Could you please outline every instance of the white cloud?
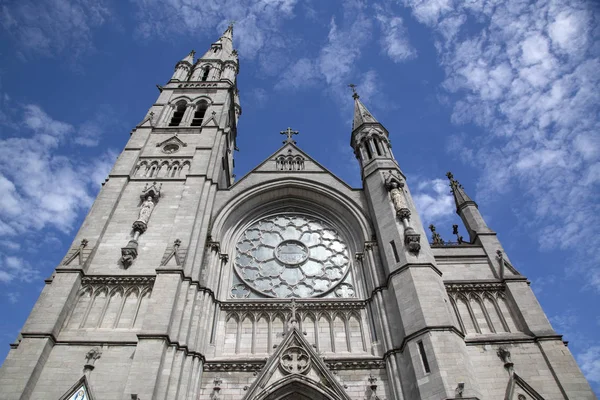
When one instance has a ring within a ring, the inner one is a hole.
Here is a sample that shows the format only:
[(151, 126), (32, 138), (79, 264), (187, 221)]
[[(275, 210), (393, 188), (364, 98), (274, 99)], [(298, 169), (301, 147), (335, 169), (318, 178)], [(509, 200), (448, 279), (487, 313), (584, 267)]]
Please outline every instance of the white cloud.
[(314, 62), (307, 58), (301, 58), (294, 63), (290, 68), (283, 73), (279, 82), (275, 85), (275, 89), (281, 90), (282, 89), (297, 89), (308, 88), (319, 81), (319, 77), (318, 70)]
[(48, 56), (55, 56), (64, 55), (69, 60), (75, 60), (85, 52), (93, 48), (92, 37), (94, 29), (104, 24), (111, 16), (111, 11), (106, 0), (35, 0), (37, 1), (23, 0), (9, 5), (5, 4), (0, 8), (0, 24), (16, 41), (21, 55), (27, 58), (41, 54)]
[[(144, 38), (159, 37), (166, 37), (173, 34), (199, 34), (218, 35), (224, 31), (230, 20), (236, 21), (234, 30), (236, 46), (242, 59), (266, 58), (270, 60), (275, 55), (282, 54), (287, 42), (282, 40), (280, 28), (286, 19), (293, 18), (297, 0), (225, 0), (221, 1), (213, 0), (198, 1), (176, 0), (132, 0), (137, 7), (138, 34)], [(261, 51), (268, 45), (269, 52)]]
[[(459, 2), (430, 0), (404, 0), (418, 20), (434, 29), (437, 50), (447, 78), (443, 85), (455, 98), (453, 117), (454, 123), (473, 123), (481, 126), (483, 134), (479, 137), (451, 139), (451, 147), (460, 146), (470, 156), (466, 158), (483, 172), (478, 184), (479, 196), (486, 202), (517, 190), (527, 199), (523, 204), (529, 207), (533, 218), (526, 222), (536, 228), (541, 248), (557, 248), (574, 251), (573, 267), (583, 271), (588, 283), (600, 289), (599, 255), (590, 250), (600, 246), (600, 239), (594, 230), (600, 223), (597, 201), (598, 182), (595, 178), (600, 160), (598, 134), (600, 123), (597, 117), (600, 110), (600, 52), (598, 46), (598, 16), (585, 1), (558, 1), (540, 0), (532, 3), (513, 0), (501, 2)], [(477, 25), (465, 24), (468, 19), (479, 21)]]
[(595, 383), (600, 384), (600, 346), (592, 346), (582, 353), (578, 355), (577, 360), (584, 374), (588, 380)]
[[(47, 227), (52, 227), (64, 232), (70, 232), (77, 217), (90, 206), (93, 200), (93, 194), (106, 176), (115, 158), (115, 153), (109, 152), (91, 162), (72, 156), (68, 157), (61, 155), (62, 146), (67, 143), (75, 129), (72, 125), (55, 120), (36, 105), (27, 105), (23, 107), (22, 124), (25, 128), (17, 132), (18, 136), (0, 140), (0, 188), (3, 194), (0, 198), (0, 232), (5, 238), (31, 234)], [(14, 154), (19, 154), (19, 161), (15, 162)]]
[(425, 226), (432, 224), (446, 222), (455, 212), (453, 196), (452, 198), (447, 180), (438, 179), (426, 180), (420, 180), (415, 192), (412, 196), (420, 216)]
[(402, 18), (395, 16), (390, 17), (380, 9), (376, 14), (376, 18), (380, 24), (382, 36), (381, 41), (383, 51), (396, 63), (412, 59), (416, 57), (416, 51), (408, 39), (406, 30), (404, 26)]
[(34, 268), (26, 261), (20, 257), (12, 256), (2, 256), (0, 259), (0, 282), (5, 283), (9, 283), (15, 280), (25, 282), (30, 282), (38, 278), (39, 278), (39, 271)]

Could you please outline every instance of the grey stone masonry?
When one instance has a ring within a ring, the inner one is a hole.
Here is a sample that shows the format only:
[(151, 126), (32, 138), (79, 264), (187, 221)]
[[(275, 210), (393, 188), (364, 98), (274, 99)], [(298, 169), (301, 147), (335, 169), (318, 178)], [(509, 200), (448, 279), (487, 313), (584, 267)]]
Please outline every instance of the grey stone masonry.
[(0, 370), (0, 400), (52, 400), (66, 398), (82, 381), (95, 400), (271, 400), (284, 398), (345, 399), (445, 400), (595, 399), (594, 394), (561, 337), (552, 329), (525, 276), (520, 274), (462, 186), (453, 186), (459, 213), (469, 234), (469, 241), (429, 244), (406, 179), (392, 150), (388, 133), (355, 94), (351, 144), (361, 168), (362, 188), (352, 188), (304, 152), (296, 143), (303, 137), (290, 128), (274, 133), (274, 140), (284, 139), (284, 145), (238, 181), (234, 179), (233, 160), (241, 108), (237, 87), (238, 55), (233, 46), (233, 25), (198, 58), (193, 50), (176, 64), (170, 80), (131, 135), (66, 254), (48, 281)]

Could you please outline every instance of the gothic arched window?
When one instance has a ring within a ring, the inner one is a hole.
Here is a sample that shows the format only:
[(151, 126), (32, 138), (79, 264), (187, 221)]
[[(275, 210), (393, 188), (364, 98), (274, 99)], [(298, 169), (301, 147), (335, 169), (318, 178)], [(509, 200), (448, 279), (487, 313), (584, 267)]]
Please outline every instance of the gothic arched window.
[(206, 66), (203, 70), (202, 76), (201, 77), (201, 81), (207, 81), (210, 70), (210, 66)]
[(183, 100), (176, 103), (172, 118), (169, 124), (169, 126), (179, 126), (183, 118), (186, 108), (186, 102)]
[(196, 108), (191, 125), (192, 126), (201, 126), (207, 109), (208, 108), (208, 104), (206, 101), (202, 100), (197, 104)]
[(239, 278), (254, 290), (270, 297), (284, 298), (294, 297), (305, 298), (321, 296), (339, 287), (349, 271), (350, 261), (347, 245), (335, 230), (324, 221), (301, 214), (285, 214), (265, 218), (249, 226), (238, 241), (236, 246), (235, 271)]

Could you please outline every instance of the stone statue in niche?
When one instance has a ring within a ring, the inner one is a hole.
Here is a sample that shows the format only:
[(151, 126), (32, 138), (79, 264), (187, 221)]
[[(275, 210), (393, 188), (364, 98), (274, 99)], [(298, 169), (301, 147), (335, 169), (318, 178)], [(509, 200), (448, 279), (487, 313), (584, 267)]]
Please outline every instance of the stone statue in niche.
[(405, 247), (412, 253), (418, 254), (420, 250), (420, 235), (411, 227), (410, 220), (411, 213), (407, 201), (406, 197), (403, 191), (404, 183), (393, 171), (388, 171), (385, 176), (384, 183), (385, 188), (389, 191), (396, 214), (401, 221), (404, 227), (404, 237)]
[(389, 170), (385, 179), (385, 185), (390, 194), (396, 213), (401, 219), (410, 217), (410, 211), (407, 204), (405, 196), (403, 192), (404, 183), (399, 178), (392, 174)]
[(151, 196), (148, 196), (144, 202), (142, 204), (140, 208), (138, 220), (147, 224), (148, 222), (155, 205)]
[(149, 188), (147, 183), (140, 196), (141, 199), (145, 199), (142, 203), (140, 207), (138, 218), (132, 225), (133, 233), (133, 237), (125, 247), (121, 249), (121, 264), (126, 268), (132, 265), (133, 261), (137, 258), (138, 252), (138, 242), (139, 236), (145, 232), (147, 228), (149, 220), (156, 203), (160, 197), (160, 191), (162, 184), (157, 186), (155, 181)]

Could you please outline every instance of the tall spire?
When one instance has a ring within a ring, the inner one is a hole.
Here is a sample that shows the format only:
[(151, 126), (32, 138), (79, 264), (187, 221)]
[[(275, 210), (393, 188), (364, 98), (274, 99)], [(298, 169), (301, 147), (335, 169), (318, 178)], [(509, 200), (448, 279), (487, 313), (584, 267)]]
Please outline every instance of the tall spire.
[(228, 25), (227, 28), (216, 42), (213, 43), (208, 51), (203, 55), (202, 59), (219, 59), (225, 61), (230, 61), (237, 62), (238, 58), (237, 51), (233, 47), (233, 22)]
[(477, 205), (466, 193), (462, 185), (456, 180), (451, 172), (448, 172), (446, 175), (450, 181), (451, 192), (453, 193), (454, 198), (457, 210), (457, 212), (463, 207), (468, 204), (474, 204), (477, 208)]
[(353, 131), (365, 123), (379, 123), (372, 115), (360, 100), (360, 97), (356, 91), (355, 86), (356, 85), (350, 84), (350, 86), (353, 92), (353, 97), (355, 101), (354, 105), (354, 109), (353, 122), (352, 129)]

